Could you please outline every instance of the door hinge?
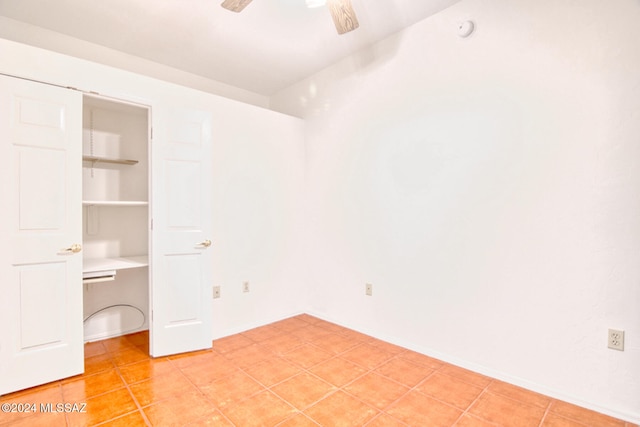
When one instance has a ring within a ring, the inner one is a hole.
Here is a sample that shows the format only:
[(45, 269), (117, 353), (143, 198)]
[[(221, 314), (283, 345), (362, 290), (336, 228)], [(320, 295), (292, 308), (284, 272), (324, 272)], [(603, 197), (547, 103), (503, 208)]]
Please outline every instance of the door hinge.
[(153, 219), (151, 219), (150, 224), (150, 229), (153, 230)]

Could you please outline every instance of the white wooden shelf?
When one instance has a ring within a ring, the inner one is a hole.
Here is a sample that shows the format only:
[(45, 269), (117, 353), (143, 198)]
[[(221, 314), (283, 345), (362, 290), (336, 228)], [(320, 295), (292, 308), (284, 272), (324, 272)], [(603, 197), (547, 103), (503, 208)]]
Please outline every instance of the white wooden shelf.
[(145, 255), (141, 256), (124, 257), (112, 258), (103, 258), (83, 259), (83, 273), (92, 273), (96, 272), (118, 270), (136, 268), (144, 267), (148, 266), (148, 256)]
[(83, 206), (120, 206), (124, 207), (143, 206), (148, 206), (148, 201), (117, 201), (95, 200), (85, 200), (82, 202)]
[(91, 162), (94, 166), (100, 163), (116, 164), (129, 165), (134, 165), (138, 163), (138, 160), (123, 159), (117, 158), (101, 157), (97, 156), (83, 155), (83, 161)]

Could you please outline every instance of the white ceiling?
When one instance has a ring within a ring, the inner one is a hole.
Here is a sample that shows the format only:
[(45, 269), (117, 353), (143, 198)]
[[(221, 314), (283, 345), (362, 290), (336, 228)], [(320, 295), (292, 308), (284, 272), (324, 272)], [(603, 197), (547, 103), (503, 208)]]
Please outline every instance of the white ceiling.
[(221, 0), (0, 0), (0, 15), (76, 38), (267, 96), (303, 79), (353, 52), (378, 41), (455, 3), (460, 0), (351, 0), (361, 26), (357, 30), (338, 36), (326, 6), (309, 10), (303, 0), (254, 0), (240, 15), (226, 10), (220, 6)]

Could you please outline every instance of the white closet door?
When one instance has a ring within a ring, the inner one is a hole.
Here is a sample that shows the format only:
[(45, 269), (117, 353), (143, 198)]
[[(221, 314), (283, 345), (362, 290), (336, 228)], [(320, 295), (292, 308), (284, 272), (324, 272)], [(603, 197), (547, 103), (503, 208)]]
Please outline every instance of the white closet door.
[(152, 142), (152, 217), (153, 221), (151, 259), (151, 305), (152, 315), (150, 339), (150, 354), (156, 357), (212, 347), (212, 265), (210, 245), (212, 223), (210, 202), (211, 196), (211, 129), (212, 123), (210, 113), (184, 110), (165, 110), (154, 107), (153, 113), (160, 129), (153, 127), (158, 138)]
[(83, 373), (82, 296), (82, 256), (79, 252), (82, 236), (81, 185), (81, 94), (75, 91), (0, 75), (0, 197), (1, 203), (0, 273), (0, 394), (18, 390), (70, 376)]

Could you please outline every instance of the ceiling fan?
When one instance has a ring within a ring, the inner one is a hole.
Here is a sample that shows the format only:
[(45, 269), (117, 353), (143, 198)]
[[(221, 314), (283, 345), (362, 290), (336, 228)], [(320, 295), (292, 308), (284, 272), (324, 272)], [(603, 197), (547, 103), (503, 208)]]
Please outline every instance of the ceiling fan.
[[(359, 24), (354, 11), (350, 0), (325, 0), (339, 35), (354, 30), (359, 27)], [(224, 0), (221, 6), (226, 9), (238, 13), (242, 11), (252, 0)]]

